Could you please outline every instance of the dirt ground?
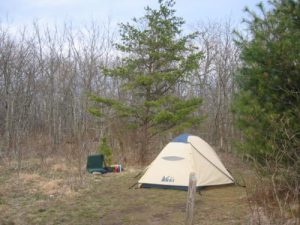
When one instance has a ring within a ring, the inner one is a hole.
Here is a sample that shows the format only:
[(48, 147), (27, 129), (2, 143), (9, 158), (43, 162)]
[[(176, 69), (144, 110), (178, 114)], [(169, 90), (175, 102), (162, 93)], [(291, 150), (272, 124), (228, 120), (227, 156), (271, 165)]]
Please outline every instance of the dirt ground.
[[(83, 172), (82, 177), (78, 177), (78, 170), (62, 160), (48, 159), (41, 169), (38, 160), (29, 160), (24, 162), (18, 177), (15, 163), (0, 163), (0, 225), (29, 224), (62, 224), (83, 225), (87, 224), (108, 225), (180, 225), (184, 223), (187, 193), (186, 191), (155, 189), (128, 189), (139, 179), (134, 177), (142, 170), (138, 169), (128, 168), (125, 172), (100, 175), (93, 175)], [(195, 208), (195, 225), (217, 225), (248, 224), (250, 215), (245, 188), (232, 185), (220, 187), (203, 189), (196, 197)], [(227, 155), (222, 155), (223, 162), (236, 178), (247, 181), (251, 179), (252, 173), (240, 160)]]

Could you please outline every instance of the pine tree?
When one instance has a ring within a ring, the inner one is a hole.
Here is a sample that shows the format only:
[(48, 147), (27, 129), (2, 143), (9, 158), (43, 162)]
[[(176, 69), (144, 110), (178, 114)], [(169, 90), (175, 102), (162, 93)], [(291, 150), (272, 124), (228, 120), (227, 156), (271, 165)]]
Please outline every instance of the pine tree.
[(243, 133), (243, 141), (239, 147), (243, 152), (255, 157), (260, 162), (276, 158), (284, 163), (297, 163), (296, 156), (300, 154), (299, 150), (300, 136), (300, 125), (299, 121), (300, 117), (300, 5), (299, 1), (287, 0), (273, 0), (271, 3), (272, 8), (267, 12), (262, 4), (257, 5), (260, 9), (258, 13), (246, 9), (251, 18), (247, 22), (251, 38), (247, 39), (240, 36), (237, 42), (241, 49), (241, 57), (243, 64), (237, 76), (237, 82), (240, 90), (235, 100), (234, 109), (237, 116), (237, 122)]
[(105, 137), (104, 137), (100, 139), (99, 144), (98, 150), (100, 154), (103, 154), (105, 158), (105, 162), (108, 166), (112, 164), (112, 150), (108, 144), (107, 142), (107, 138)]
[[(100, 107), (108, 107), (112, 110), (114, 114), (121, 118), (125, 118), (128, 127), (135, 128), (141, 136), (139, 140), (141, 148), (140, 160), (143, 161), (149, 145), (149, 141), (156, 135), (168, 130), (181, 130), (199, 123), (201, 118), (193, 113), (198, 108), (201, 103), (201, 99), (197, 98), (182, 98), (176, 95), (175, 91), (176, 85), (182, 82), (198, 68), (198, 64), (201, 54), (193, 44), (192, 40), (196, 37), (196, 33), (185, 35), (182, 34), (183, 19), (175, 16), (174, 4), (174, 0), (167, 0), (165, 1), (159, 0), (159, 9), (145, 8), (145, 16), (139, 19), (133, 18), (133, 25), (128, 23), (120, 25), (120, 30), (121, 42), (115, 46), (125, 55), (120, 66), (112, 69), (105, 68), (104, 72), (106, 75), (121, 81), (123, 90), (129, 97), (125, 100), (112, 99), (94, 95), (92, 99), (100, 104)], [(89, 110), (94, 114), (100, 116), (100, 108), (94, 107)]]

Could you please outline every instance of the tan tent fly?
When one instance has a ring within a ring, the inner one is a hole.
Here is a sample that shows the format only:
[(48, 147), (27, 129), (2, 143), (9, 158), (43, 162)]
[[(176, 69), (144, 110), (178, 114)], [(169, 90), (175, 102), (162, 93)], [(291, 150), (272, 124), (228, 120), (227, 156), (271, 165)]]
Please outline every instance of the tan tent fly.
[(164, 148), (149, 166), (144, 174), (138, 182), (139, 187), (155, 187), (162, 188), (181, 189), (185, 190), (188, 188), (189, 180), (189, 175), (191, 172), (195, 172), (197, 179), (197, 188), (205, 186), (221, 185), (235, 183), (234, 179), (224, 166), (216, 153), (211, 146), (199, 137), (185, 133), (175, 138), (169, 143)]

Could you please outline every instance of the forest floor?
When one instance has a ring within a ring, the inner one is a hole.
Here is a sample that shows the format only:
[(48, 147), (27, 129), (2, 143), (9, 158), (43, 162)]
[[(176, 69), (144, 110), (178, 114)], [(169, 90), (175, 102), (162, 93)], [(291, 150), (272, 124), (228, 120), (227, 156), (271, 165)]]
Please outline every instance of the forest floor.
[[(103, 175), (92, 175), (84, 171), (80, 177), (77, 169), (69, 165), (65, 160), (46, 159), (42, 168), (38, 160), (28, 160), (23, 162), (19, 175), (16, 171), (16, 166), (14, 162), (0, 164), (0, 225), (36, 224), (62, 224), (83, 225), (87, 224), (108, 225), (180, 225), (184, 223), (187, 193), (186, 191), (155, 189), (128, 189), (139, 179), (134, 177), (142, 170), (138, 169), (127, 168), (125, 172), (119, 173), (111, 173)], [(214, 188), (207, 188), (201, 191), (201, 195), (197, 194), (195, 202), (195, 224), (204, 225), (208, 224), (215, 225), (249, 224), (250, 211), (245, 188), (232, 185)], [(234, 176), (247, 182), (251, 182), (255, 174), (248, 167), (237, 158), (226, 154), (220, 155), (225, 165)]]

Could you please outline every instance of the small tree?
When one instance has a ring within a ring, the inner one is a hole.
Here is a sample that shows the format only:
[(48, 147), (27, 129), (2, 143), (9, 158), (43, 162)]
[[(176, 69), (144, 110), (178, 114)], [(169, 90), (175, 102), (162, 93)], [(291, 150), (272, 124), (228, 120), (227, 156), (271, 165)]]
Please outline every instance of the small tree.
[(98, 149), (99, 153), (103, 154), (105, 157), (105, 162), (109, 165), (113, 164), (112, 163), (112, 150), (109, 146), (107, 142), (107, 141), (106, 137), (102, 137), (104, 138), (100, 139), (99, 145)]
[[(195, 33), (184, 36), (181, 28), (184, 23), (183, 19), (175, 16), (174, 4), (174, 0), (167, 0), (165, 1), (159, 0), (160, 5), (158, 10), (147, 7), (145, 16), (139, 19), (133, 18), (134, 25), (128, 24), (121, 24), (120, 29), (121, 43), (116, 45), (117, 49), (124, 53), (125, 55), (120, 66), (112, 69), (105, 68), (104, 73), (114, 79), (119, 79), (122, 85), (123, 91), (122, 100), (93, 95), (91, 99), (100, 104), (101, 107), (107, 107), (113, 112), (113, 116), (124, 119), (124, 123), (130, 128), (134, 128), (139, 135), (136, 140), (140, 143), (140, 161), (143, 162), (147, 153), (150, 140), (158, 134), (165, 131), (172, 130), (179, 130), (196, 125), (200, 122), (200, 117), (194, 113), (201, 103), (201, 99), (197, 98), (183, 98), (175, 95), (176, 85), (182, 82), (196, 70), (199, 66), (198, 62), (201, 57), (201, 53), (197, 49), (192, 42), (196, 35)], [(98, 116), (103, 116), (99, 107), (92, 107), (90, 112)]]

